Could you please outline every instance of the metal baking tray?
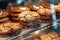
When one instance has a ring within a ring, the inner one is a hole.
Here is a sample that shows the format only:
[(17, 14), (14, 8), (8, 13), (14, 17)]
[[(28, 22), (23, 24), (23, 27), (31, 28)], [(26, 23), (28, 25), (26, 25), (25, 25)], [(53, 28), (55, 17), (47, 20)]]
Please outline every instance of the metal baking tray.
[(31, 39), (29, 38), (33, 39), (31, 38), (36, 37), (39, 35), (42, 35), (43, 33), (47, 33), (55, 31), (56, 32), (60, 35), (60, 21), (59, 20), (57, 26), (58, 24), (58, 29), (53, 29), (53, 27), (52, 23), (48, 25), (44, 26), (46, 27), (38, 28), (36, 29), (28, 32), (22, 35), (18, 36), (14, 38), (10, 38), (9, 40), (20, 40)]

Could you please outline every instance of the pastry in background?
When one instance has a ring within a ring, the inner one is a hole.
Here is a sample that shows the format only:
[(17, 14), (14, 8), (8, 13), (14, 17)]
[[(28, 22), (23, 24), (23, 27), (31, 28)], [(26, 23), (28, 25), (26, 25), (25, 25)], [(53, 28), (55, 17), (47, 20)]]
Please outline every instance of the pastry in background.
[(40, 40), (60, 40), (60, 36), (55, 32), (48, 32), (50, 33), (40, 35)]
[(12, 3), (11, 5), (8, 5), (6, 9), (12, 12), (21, 12), (27, 10), (29, 10), (29, 8), (21, 6), (20, 5), (16, 3)]
[(60, 19), (60, 4), (54, 6), (56, 13), (57, 19)]
[(11, 7), (16, 6), (20, 6), (20, 5), (16, 3), (12, 3), (6, 7), (6, 9), (9, 13), (11, 9)]
[(41, 8), (37, 10), (38, 13), (41, 17), (41, 22), (43, 23), (47, 23), (52, 22), (52, 18), (51, 20), (52, 16), (52, 11), (49, 9), (45, 8)]
[(9, 15), (8, 12), (1, 10), (0, 11), (0, 18), (3, 18), (8, 16)]
[(29, 8), (20, 6), (15, 6), (17, 7), (13, 6), (15, 7), (11, 7), (11, 12), (22, 12), (27, 10), (31, 10)]
[(50, 9), (50, 4), (47, 2), (38, 2), (39, 7), (40, 6), (44, 6), (42, 7), (46, 8)]
[(33, 37), (26, 38), (23, 40), (60, 40), (60, 38), (59, 34), (53, 31), (54, 32), (51, 32), (40, 34), (32, 36)]
[(40, 8), (39, 7), (39, 6), (33, 2), (26, 2), (24, 6), (30, 8), (31, 11), (35, 11)]

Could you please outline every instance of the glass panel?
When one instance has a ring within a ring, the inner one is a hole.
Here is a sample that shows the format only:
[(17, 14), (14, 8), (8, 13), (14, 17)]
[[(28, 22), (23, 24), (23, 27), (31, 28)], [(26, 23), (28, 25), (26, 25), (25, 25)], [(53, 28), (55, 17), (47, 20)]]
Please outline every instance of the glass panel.
[[(33, 36), (34, 37), (35, 35), (33, 35), (35, 33), (35, 34), (39, 34), (40, 35), (40, 33), (42, 33), (42, 32), (46, 32), (47, 30), (50, 30), (50, 29), (52, 30), (53, 29), (53, 31), (55, 31), (58, 30), (58, 28), (59, 27), (57, 22), (57, 20), (59, 20), (60, 19), (60, 4), (59, 4), (60, 0), (13, 0), (11, 1), (11, 0), (9, 1), (9, 3), (8, 3), (8, 8), (7, 9), (9, 9), (8, 11), (9, 11), (9, 13), (15, 14), (11, 16), (15, 16), (18, 15), (17, 17), (19, 16), (20, 18), (22, 18), (21, 20), (20, 19), (16, 19), (16, 20), (19, 20), (23, 27), (25, 28), (22, 28), (22, 31), (21, 34), (17, 35), (17, 36), (11, 38), (10, 36), (9, 39), (10, 40), (10, 38), (12, 39), (19, 38), (21, 40), (25, 39), (27, 37), (28, 38), (29, 35), (29, 38)], [(11, 10), (9, 8), (11, 7)], [(51, 29), (51, 27), (54, 27)], [(16, 3), (15, 5), (14, 3)], [(24, 11), (26, 11), (25, 13)], [(23, 21), (21, 21), (22, 19)], [(50, 23), (52, 23), (51, 25)], [(49, 26), (48, 24), (50, 24)], [(20, 17), (19, 14), (20, 14)], [(26, 9), (26, 8), (28, 8)], [(21, 9), (23, 9), (21, 10)], [(32, 16), (32, 15), (34, 15)], [(31, 16), (29, 17), (29, 16)], [(25, 17), (23, 18), (23, 17)], [(26, 21), (26, 20), (28, 20)], [(59, 1), (59, 2), (58, 1)], [(9, 10), (10, 10), (10, 11)], [(27, 11), (26, 10), (27, 10)], [(23, 13), (22, 12), (23, 12)], [(25, 14), (26, 13), (26, 14)], [(11, 17), (12, 18), (12, 17)], [(14, 17), (13, 17), (14, 18)], [(15, 17), (16, 18), (16, 17)], [(39, 18), (40, 17), (40, 18)], [(36, 18), (36, 19), (35, 19)], [(56, 18), (57, 18), (57, 19)], [(59, 19), (58, 19), (59, 18)], [(24, 20), (23, 19), (24, 19)], [(35, 20), (34, 20), (35, 19)], [(31, 21), (30, 21), (31, 20)], [(46, 25), (47, 25), (47, 26)], [(41, 32), (40, 32), (41, 31)], [(49, 31), (50, 32), (50, 31)], [(60, 31), (59, 32), (60, 32)], [(17, 39), (18, 40), (18, 39)], [(30, 40), (31, 40), (31, 39)]]

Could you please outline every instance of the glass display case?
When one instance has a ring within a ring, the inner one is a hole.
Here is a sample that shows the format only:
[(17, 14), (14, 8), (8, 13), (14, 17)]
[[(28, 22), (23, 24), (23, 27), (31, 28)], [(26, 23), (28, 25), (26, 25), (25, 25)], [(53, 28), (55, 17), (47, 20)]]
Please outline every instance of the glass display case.
[[(13, 26), (11, 27), (11, 23), (10, 26), (7, 27), (11, 28), (11, 30), (14, 30), (14, 33), (12, 35), (14, 34), (15, 36), (11, 37), (11, 36), (9, 36), (4, 38), (2, 37), (2, 38), (0, 38), (1, 40), (53, 40), (54, 38), (55, 40), (60, 40), (60, 0), (6, 0), (6, 1), (3, 1), (4, 0), (0, 1), (1, 4), (0, 7), (4, 11), (8, 12), (9, 15), (7, 16), (10, 20), (8, 20), (15, 23), (19, 23), (20, 24), (20, 27), (16, 26), (16, 27), (14, 27), (15, 26), (15, 24), (13, 24)], [(22, 30), (18, 30), (19, 28), (21, 28)], [(18, 33), (16, 36), (15, 33)], [(20, 31), (20, 33), (18, 33), (18, 31)], [(8, 25), (10, 22), (7, 24), (6, 25)], [(1, 17), (0, 19), (2, 19)], [(15, 32), (17, 30), (17, 32)], [(2, 17), (5, 18), (5, 17)], [(51, 34), (51, 37), (50, 37)], [(3, 22), (5, 24), (5, 23)], [(14, 28), (16, 28), (14, 29)], [(55, 34), (53, 35), (53, 34)], [(44, 35), (46, 35), (44, 36)], [(54, 36), (54, 35), (56, 35)], [(58, 36), (56, 37), (56, 36)], [(46, 38), (46, 37), (48, 37)], [(2, 23), (1, 23), (2, 24)], [(17, 24), (16, 24), (17, 25)], [(4, 26), (4, 25), (3, 26)], [(21, 26), (22, 26), (22, 27)], [(9, 35), (9, 34), (8, 34)], [(55, 39), (56, 38), (56, 39)]]

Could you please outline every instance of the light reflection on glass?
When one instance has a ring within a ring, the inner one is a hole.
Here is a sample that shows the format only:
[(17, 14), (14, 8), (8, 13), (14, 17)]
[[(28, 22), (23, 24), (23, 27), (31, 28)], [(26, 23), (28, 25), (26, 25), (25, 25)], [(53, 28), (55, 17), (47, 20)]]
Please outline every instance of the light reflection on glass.
[(35, 30), (35, 35), (39, 34), (40, 30), (36, 31)]
[(50, 4), (50, 7), (52, 11), (52, 14), (53, 26), (54, 29), (58, 29), (56, 18), (56, 12), (55, 14), (54, 4)]
[(19, 4), (24, 0), (17, 0), (16, 2)]

